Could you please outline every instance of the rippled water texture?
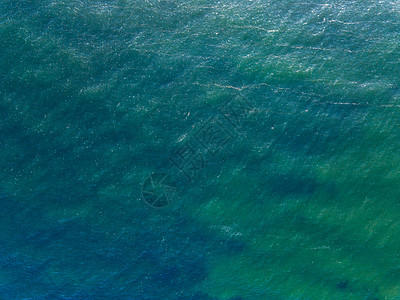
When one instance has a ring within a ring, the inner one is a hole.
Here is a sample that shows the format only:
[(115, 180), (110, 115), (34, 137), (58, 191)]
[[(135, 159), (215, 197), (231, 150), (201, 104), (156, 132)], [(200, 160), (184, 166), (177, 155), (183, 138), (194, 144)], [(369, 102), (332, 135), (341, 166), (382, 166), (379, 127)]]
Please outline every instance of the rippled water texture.
[(232, 1), (187, 0), (183, 1), (127, 0), (103, 1), (1, 0), (0, 8), (0, 299), (400, 299), (400, 151), (399, 147), (400, 117), (400, 1), (394, 1)]

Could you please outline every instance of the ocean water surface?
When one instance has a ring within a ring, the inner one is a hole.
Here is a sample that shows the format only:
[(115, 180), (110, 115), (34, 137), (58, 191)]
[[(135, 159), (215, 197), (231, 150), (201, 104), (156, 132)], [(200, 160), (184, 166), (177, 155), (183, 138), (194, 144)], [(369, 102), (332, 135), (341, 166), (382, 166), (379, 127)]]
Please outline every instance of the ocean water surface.
[(59, 0), (1, 0), (0, 9), (0, 299), (371, 299), (400, 299), (400, 1), (330, 0), (325, 1), (273, 0), (266, 1), (156, 0), (63, 1)]

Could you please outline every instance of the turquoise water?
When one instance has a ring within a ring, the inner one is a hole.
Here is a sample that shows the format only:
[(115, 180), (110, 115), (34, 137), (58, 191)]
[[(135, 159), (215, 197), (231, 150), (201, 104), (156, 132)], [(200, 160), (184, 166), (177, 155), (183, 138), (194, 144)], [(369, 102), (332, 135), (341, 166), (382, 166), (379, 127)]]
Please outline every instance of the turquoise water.
[[(296, 1), (212, 1), (204, 0), (172, 1), (117, 1), (2, 0), (0, 7), (0, 299), (400, 299), (400, 151), (399, 147), (400, 117), (400, 1), (329, 1), (325, 3)], [(172, 163), (187, 154), (198, 157), (195, 168), (177, 166)], [(206, 134), (205, 128), (219, 132), (219, 136)], [(243, 108), (235, 115), (233, 107)]]

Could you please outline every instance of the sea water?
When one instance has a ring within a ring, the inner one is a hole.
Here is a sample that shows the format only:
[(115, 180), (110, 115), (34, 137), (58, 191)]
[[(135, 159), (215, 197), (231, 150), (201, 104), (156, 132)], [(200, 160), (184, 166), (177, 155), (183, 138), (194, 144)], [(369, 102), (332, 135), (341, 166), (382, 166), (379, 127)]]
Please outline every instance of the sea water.
[(1, 0), (0, 9), (0, 299), (400, 299), (400, 33), (400, 1), (324, 1), (275, 0), (219, 1), (206, 0), (164, 1), (115, 0), (111, 1)]

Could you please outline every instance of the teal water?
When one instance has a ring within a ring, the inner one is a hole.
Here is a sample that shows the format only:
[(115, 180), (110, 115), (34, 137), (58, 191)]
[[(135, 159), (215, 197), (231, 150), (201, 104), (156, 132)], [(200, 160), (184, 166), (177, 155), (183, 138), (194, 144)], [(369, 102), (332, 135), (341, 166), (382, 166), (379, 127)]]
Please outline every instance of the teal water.
[[(400, 117), (400, 1), (328, 1), (324, 3), (309, 1), (154, 1), (118, 0), (112, 1), (2, 0), (0, 7), (0, 299), (400, 299), (400, 151), (399, 147)], [(196, 152), (207, 160), (195, 169), (174, 168), (171, 163), (187, 143), (196, 143)], [(221, 127), (230, 140), (208, 139), (205, 151), (195, 142), (204, 126)], [(168, 174), (168, 194), (165, 198), (145, 198), (165, 192), (165, 185), (154, 187), (148, 179), (151, 174)], [(229, 109), (243, 100), (248, 104), (232, 126)], [(219, 151), (211, 156), (211, 145)]]

